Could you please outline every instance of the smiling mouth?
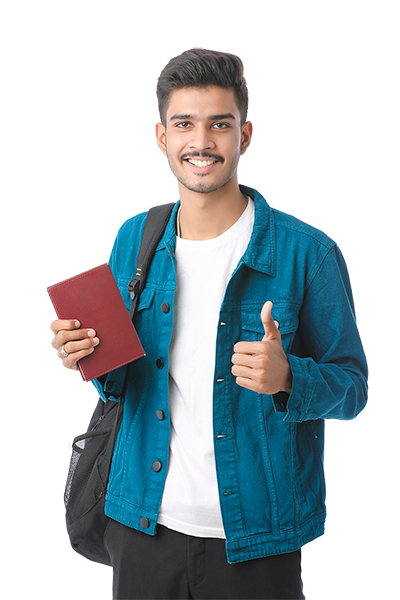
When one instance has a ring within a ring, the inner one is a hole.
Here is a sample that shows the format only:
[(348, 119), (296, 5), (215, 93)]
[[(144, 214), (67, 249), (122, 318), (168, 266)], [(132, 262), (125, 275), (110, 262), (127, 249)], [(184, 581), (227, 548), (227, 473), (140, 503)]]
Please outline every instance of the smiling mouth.
[(223, 156), (216, 155), (186, 154), (181, 157), (181, 160), (187, 162), (191, 165), (198, 169), (208, 169), (220, 161), (221, 165), (224, 161)]
[(203, 168), (207, 167), (216, 163), (218, 161), (211, 159), (207, 160), (187, 159), (186, 159), (189, 163), (199, 168)]

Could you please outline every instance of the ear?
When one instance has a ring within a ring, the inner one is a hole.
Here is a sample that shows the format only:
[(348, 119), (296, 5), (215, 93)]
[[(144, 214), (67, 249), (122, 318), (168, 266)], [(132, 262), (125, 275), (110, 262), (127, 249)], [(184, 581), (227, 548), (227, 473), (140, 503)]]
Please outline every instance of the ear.
[(242, 126), (241, 143), (241, 155), (243, 155), (246, 151), (250, 144), (252, 136), (253, 128), (252, 124), (249, 120)]
[(156, 126), (156, 135), (157, 143), (164, 155), (167, 155), (166, 144), (166, 133), (165, 126), (161, 123), (157, 123)]

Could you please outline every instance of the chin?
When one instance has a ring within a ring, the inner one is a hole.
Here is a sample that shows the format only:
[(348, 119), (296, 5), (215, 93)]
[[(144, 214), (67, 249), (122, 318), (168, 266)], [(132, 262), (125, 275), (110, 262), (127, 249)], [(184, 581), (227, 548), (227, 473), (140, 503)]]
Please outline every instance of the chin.
[[(232, 173), (228, 179), (222, 182), (209, 182), (211, 183), (203, 182), (190, 182), (185, 179), (178, 179), (181, 185), (190, 191), (202, 194), (207, 194), (215, 192), (221, 189), (227, 185), (231, 181), (234, 176), (236, 172)], [(203, 176), (206, 177), (206, 175)]]

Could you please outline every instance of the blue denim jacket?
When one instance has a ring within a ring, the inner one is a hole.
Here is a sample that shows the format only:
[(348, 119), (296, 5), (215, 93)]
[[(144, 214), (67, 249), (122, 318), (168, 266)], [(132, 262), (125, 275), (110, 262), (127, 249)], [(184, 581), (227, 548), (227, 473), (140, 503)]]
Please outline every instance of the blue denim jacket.
[[(324, 440), (324, 418), (352, 419), (364, 408), (367, 397), (367, 365), (356, 324), (350, 284), (344, 260), (336, 244), (323, 233), (290, 216), (270, 208), (261, 195), (253, 189), (241, 186), (242, 192), (255, 200), (255, 220), (251, 240), (228, 285), (220, 312), (217, 339), (214, 385), (214, 446), (221, 509), (226, 538), (227, 559), (231, 563), (295, 550), (323, 533), (326, 513), (323, 462)], [(106, 514), (121, 523), (154, 535), (167, 472), (170, 430), (168, 395), (168, 355), (172, 332), (175, 286), (175, 221), (178, 203), (157, 249), (139, 305), (135, 324), (146, 353), (145, 357), (108, 374), (105, 383), (94, 382), (102, 398), (119, 400), (125, 384), (125, 405), (123, 422), (116, 443), (106, 498)], [(264, 334), (260, 311), (267, 299), (273, 302), (272, 316), (279, 324), (283, 347), (289, 359), (293, 375), (292, 394), (261, 395), (238, 386), (231, 372), (233, 348), (236, 342), (261, 340)], [(127, 221), (120, 230), (113, 249), (110, 264), (127, 308), (131, 305), (127, 285), (134, 275), (136, 259), (146, 215), (142, 214)], [(198, 300), (207, 303), (207, 284), (204, 280), (204, 296)]]

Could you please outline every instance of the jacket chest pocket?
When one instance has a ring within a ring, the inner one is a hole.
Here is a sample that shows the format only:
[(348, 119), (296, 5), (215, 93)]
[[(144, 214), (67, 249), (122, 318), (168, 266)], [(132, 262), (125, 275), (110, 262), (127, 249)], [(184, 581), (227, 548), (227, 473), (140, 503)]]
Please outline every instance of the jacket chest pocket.
[[(281, 335), (282, 345), (285, 352), (289, 352), (291, 346), (298, 327), (298, 315), (299, 307), (288, 303), (273, 303), (272, 316), (277, 327)], [(241, 313), (241, 334), (240, 341), (262, 341), (265, 334), (264, 327), (261, 318), (262, 305), (256, 307), (252, 307), (251, 310), (243, 309)]]

